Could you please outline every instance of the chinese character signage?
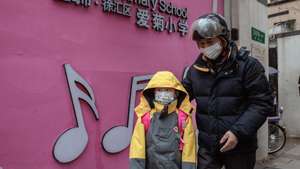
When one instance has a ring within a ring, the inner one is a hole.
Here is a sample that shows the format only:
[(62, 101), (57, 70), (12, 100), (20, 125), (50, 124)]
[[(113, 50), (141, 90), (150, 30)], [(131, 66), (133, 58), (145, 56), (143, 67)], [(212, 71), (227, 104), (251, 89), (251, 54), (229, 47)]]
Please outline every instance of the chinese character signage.
[[(102, 2), (103, 12), (111, 13), (115, 13), (121, 15), (130, 17), (131, 15), (131, 4), (124, 2), (124, 3), (120, 1), (108, 0), (103, 0)], [(96, 3), (99, 4), (99, 3), (100, 2)]]
[(252, 27), (251, 31), (252, 39), (253, 40), (259, 42), (263, 44), (265, 43), (265, 33), (257, 29)]
[[(187, 14), (187, 8), (180, 8), (170, 2), (163, 0), (94, 0), (94, 4), (97, 6), (101, 6), (103, 12), (128, 17), (135, 16), (135, 23), (139, 28), (144, 29), (151, 29), (157, 32), (162, 32), (167, 31), (169, 34), (174, 33), (178, 33), (182, 37), (186, 36), (188, 31)], [(92, 3), (92, 0), (63, 0), (66, 2), (72, 3), (86, 7), (90, 7)]]
[(92, 2), (92, 0), (64, 0), (65, 2), (74, 3), (77, 5), (81, 5), (82, 6), (87, 7), (91, 6)]

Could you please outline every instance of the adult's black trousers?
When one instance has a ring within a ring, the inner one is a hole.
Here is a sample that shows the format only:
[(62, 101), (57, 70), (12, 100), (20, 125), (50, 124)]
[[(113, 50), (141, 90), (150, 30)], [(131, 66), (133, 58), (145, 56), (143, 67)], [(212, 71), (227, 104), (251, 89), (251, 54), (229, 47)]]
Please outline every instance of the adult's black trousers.
[(255, 151), (246, 153), (222, 153), (220, 152), (216, 153), (212, 153), (203, 148), (198, 150), (198, 164), (197, 169), (222, 169), (223, 166), (225, 166), (225, 169), (254, 169), (255, 164), (256, 160), (256, 153)]

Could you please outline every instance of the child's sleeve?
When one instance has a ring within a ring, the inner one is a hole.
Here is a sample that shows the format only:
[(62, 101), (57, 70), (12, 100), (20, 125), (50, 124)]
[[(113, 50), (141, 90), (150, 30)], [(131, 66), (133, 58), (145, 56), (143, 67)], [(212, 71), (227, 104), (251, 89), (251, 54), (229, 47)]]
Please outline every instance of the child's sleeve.
[(145, 150), (146, 152), (145, 135), (145, 130), (144, 125), (141, 121), (141, 120), (140, 116), (137, 120), (133, 133), (131, 140), (130, 149), (130, 156), (129, 154), (130, 165), (129, 169), (145, 169), (146, 164), (146, 155)]
[(186, 120), (186, 126), (184, 129), (184, 134), (183, 138), (184, 142), (184, 145), (182, 153), (182, 169), (196, 169), (196, 141), (195, 132), (193, 127), (192, 120), (191, 116), (188, 116)]

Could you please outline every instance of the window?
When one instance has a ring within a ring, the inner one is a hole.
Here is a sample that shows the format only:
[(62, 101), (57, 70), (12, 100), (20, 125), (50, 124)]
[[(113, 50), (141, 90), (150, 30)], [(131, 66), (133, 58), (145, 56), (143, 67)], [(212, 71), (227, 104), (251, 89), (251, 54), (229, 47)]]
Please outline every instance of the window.
[(286, 1), (288, 0), (270, 0), (271, 3), (282, 2)]
[(268, 0), (269, 4), (267, 5), (276, 5), (289, 2), (296, 1), (294, 0)]
[(278, 34), (280, 33), (291, 32), (295, 30), (295, 22), (296, 20), (294, 19), (292, 20), (288, 20), (283, 22), (275, 23), (273, 27), (270, 31), (270, 35)]

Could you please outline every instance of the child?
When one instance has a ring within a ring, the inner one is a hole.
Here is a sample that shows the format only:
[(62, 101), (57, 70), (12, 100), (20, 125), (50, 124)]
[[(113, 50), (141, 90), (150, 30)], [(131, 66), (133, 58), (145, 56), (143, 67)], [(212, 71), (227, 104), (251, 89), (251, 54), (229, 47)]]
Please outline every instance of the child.
[(155, 74), (149, 82), (147, 86), (143, 91), (141, 96), (139, 105), (134, 109), (138, 118), (136, 123), (131, 141), (130, 150), (130, 169), (196, 169), (196, 146), (194, 129), (193, 129), (191, 116), (192, 108), (188, 94), (176, 77), (171, 72), (163, 71)]

